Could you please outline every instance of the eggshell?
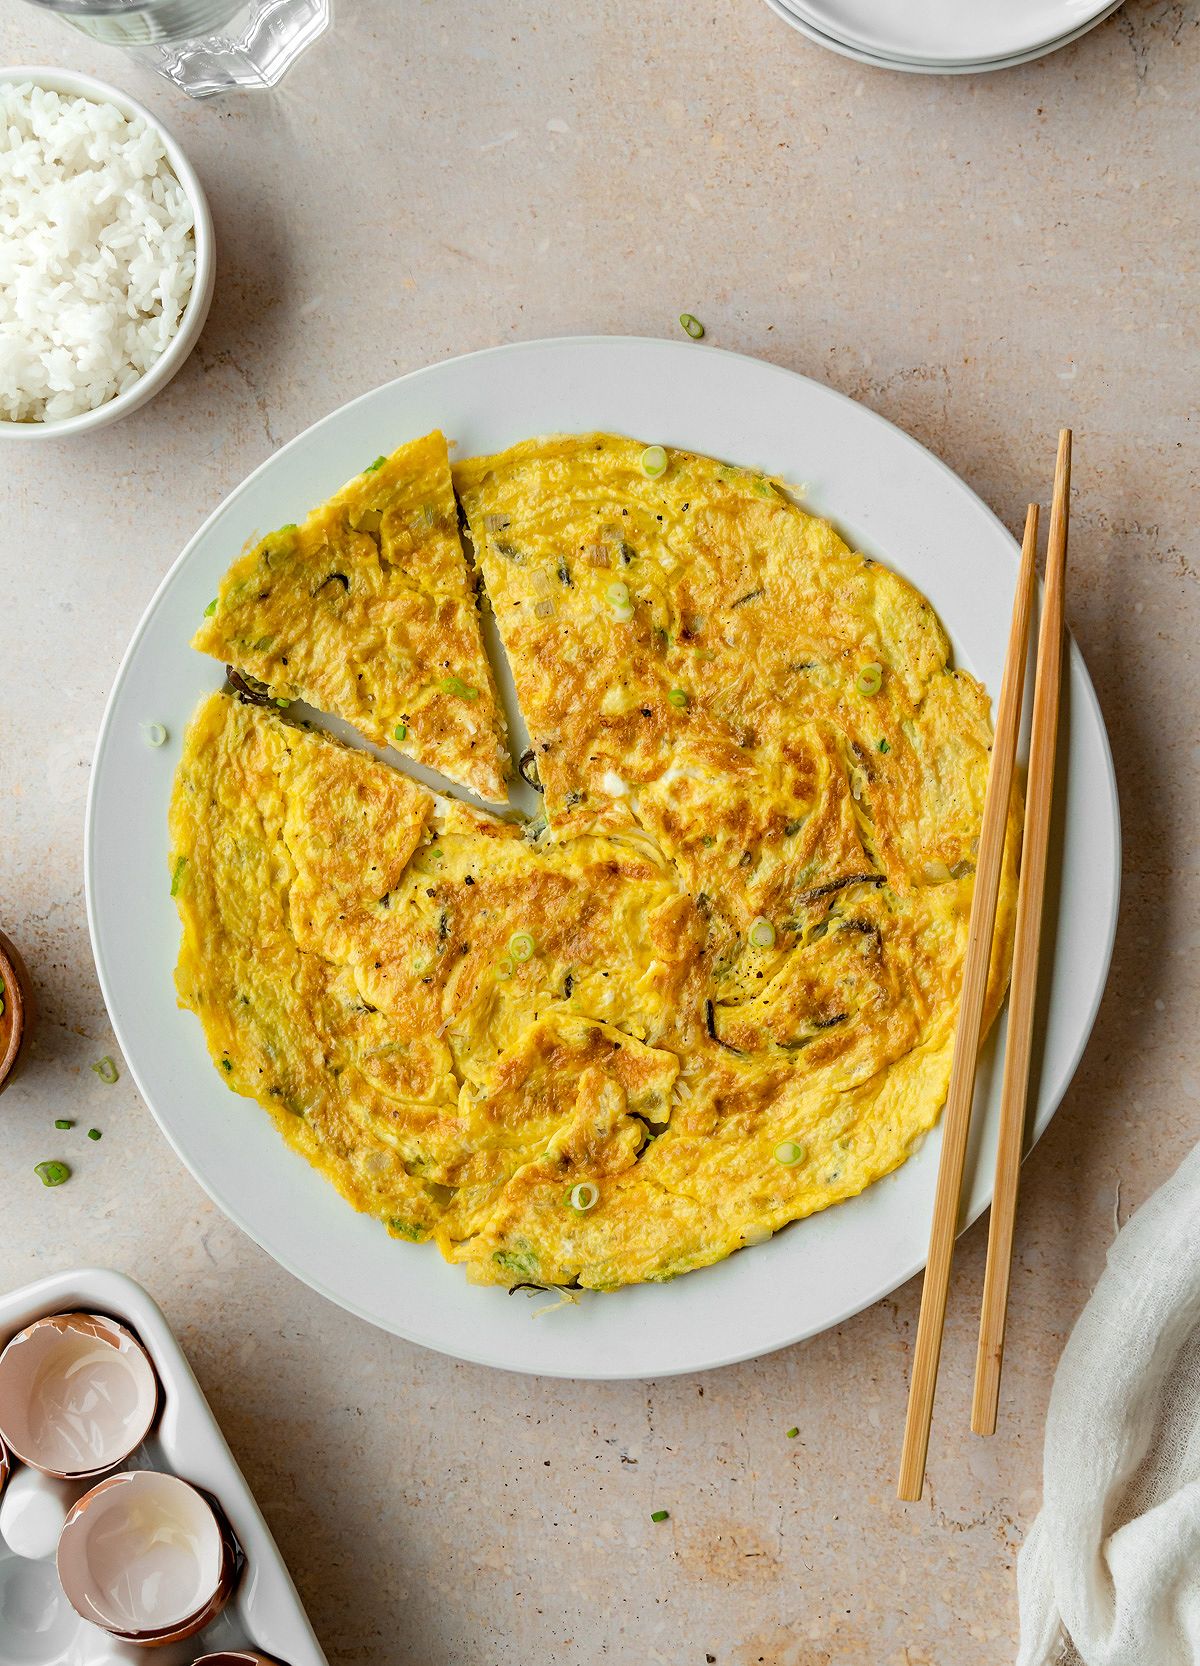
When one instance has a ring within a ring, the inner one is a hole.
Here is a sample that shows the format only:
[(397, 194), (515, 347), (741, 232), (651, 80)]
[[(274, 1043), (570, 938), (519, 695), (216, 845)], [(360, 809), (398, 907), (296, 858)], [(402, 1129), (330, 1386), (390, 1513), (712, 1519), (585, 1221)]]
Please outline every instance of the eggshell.
[[(57, 1478), (90, 1479), (117, 1467), (140, 1445), (155, 1420), (159, 1403), (159, 1382), (146, 1351), (129, 1330), (107, 1317), (82, 1313), (69, 1313), (42, 1318), (13, 1338), (0, 1355), (0, 1433), (13, 1455), (32, 1468)], [(96, 1408), (116, 1408), (120, 1415), (117, 1429), (105, 1429), (93, 1414)]]
[[(144, 1470), (121, 1473), (100, 1482), (79, 1501), (68, 1517), (58, 1544), (57, 1567), (63, 1588), (77, 1614), (114, 1636), (145, 1646), (173, 1643), (194, 1635), (210, 1623), (228, 1602), (239, 1569), (240, 1555), (228, 1525), (211, 1499), (181, 1478), (164, 1472)], [(172, 1581), (183, 1587), (175, 1604), (155, 1614), (151, 1605), (164, 1584)], [(192, 1540), (195, 1555), (189, 1560), (168, 1552), (183, 1533)]]

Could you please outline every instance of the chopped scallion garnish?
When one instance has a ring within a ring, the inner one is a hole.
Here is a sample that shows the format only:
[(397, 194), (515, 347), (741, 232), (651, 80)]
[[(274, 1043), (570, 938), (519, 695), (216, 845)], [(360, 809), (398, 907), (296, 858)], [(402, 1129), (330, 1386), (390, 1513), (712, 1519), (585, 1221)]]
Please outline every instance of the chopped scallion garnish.
[(469, 685), (457, 677), (451, 676), (441, 680), (439, 687), (443, 693), (452, 694), (471, 700), (478, 698), (479, 692), (478, 688)]
[(672, 706), (682, 709), (689, 705), (689, 696), (683, 688), (674, 688), (668, 691), (667, 699)]
[(651, 1512), (650, 1520), (656, 1523), (661, 1522), (669, 1519), (669, 1511), (662, 1509)]
[(57, 1119), (54, 1123), (54, 1127), (59, 1130), (68, 1130), (74, 1126), (73, 1120), (69, 1119)]
[(587, 1212), (597, 1204), (600, 1195), (598, 1186), (592, 1182), (581, 1182), (573, 1187), (566, 1196), (565, 1201), (568, 1206), (577, 1212)]
[(772, 923), (764, 917), (760, 916), (753, 921), (749, 933), (749, 939), (754, 948), (767, 949), (774, 945), (776, 937), (775, 929)]
[(383, 465), (386, 460), (386, 456), (381, 454), (371, 463), (365, 468), (363, 472), (375, 472)]
[(394, 730), (394, 737), (397, 742), (402, 742), (406, 739), (408, 732), (407, 724), (402, 722), (397, 724)]
[(504, 956), (496, 965), (494, 974), (497, 980), (504, 981), (511, 979), (514, 973), (514, 964), (512, 959)]
[(168, 737), (168, 733), (165, 727), (160, 723), (155, 722), (143, 725), (143, 731), (147, 744), (156, 748), (164, 745)]
[(513, 960), (520, 963), (528, 962), (532, 957), (535, 951), (536, 943), (532, 934), (527, 931), (518, 931), (510, 938), (508, 946), (509, 952)]
[(695, 316), (689, 313), (682, 313), (679, 318), (680, 325), (692, 339), (702, 339), (705, 334), (705, 327)]
[(34, 1172), (41, 1180), (44, 1186), (53, 1187), (63, 1184), (70, 1177), (70, 1169), (65, 1163), (55, 1160), (46, 1160), (35, 1165)]
[(119, 1078), (119, 1071), (111, 1056), (106, 1055), (91, 1066), (93, 1070), (103, 1082), (109, 1085), (115, 1084)]
[(660, 445), (653, 445), (646, 448), (643, 452), (640, 459), (642, 470), (649, 478), (654, 479), (660, 478), (666, 471), (668, 462), (667, 451)]
[(87, 1131), (87, 1136), (89, 1140), (96, 1141), (100, 1140), (102, 1136), (101, 1131), (93, 1127)]
[(798, 1437), (800, 1431), (798, 1427), (795, 1426), (786, 1431), (786, 1437), (790, 1439)]
[(803, 1143), (793, 1140), (786, 1140), (776, 1147), (774, 1153), (775, 1160), (784, 1166), (793, 1166), (803, 1160), (806, 1155), (806, 1148)]
[(876, 662), (871, 662), (861, 668), (856, 679), (856, 686), (859, 692), (865, 696), (872, 696), (879, 692), (882, 685), (883, 677), (882, 667)]
[(205, 617), (211, 617), (215, 615), (218, 605), (218, 598), (213, 598), (205, 609), (204, 614)]
[(889, 742), (886, 738), (881, 738), (878, 744), (878, 750), (882, 753), (886, 753), (891, 750)]

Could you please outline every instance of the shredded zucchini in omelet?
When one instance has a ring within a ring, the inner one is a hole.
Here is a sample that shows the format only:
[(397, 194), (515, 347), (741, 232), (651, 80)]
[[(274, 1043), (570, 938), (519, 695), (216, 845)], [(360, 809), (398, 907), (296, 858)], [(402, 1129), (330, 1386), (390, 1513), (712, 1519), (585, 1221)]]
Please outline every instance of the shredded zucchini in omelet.
[[(354, 1203), (405, 1239), (431, 1239), (476, 1282), (610, 1288), (699, 1268), (862, 1189), (901, 1164), (938, 1116), (947, 1087), (991, 737), (985, 690), (948, 664), (948, 643), (927, 602), (899, 577), (852, 551), (769, 479), (678, 451), (652, 480), (633, 440), (592, 435), (535, 441), (454, 468), (454, 478), (530, 731), (547, 816), (524, 827), (430, 793), (376, 759), (224, 692), (205, 701), (188, 731), (172, 804), (173, 884), (184, 928), (176, 982), (229, 1086), (267, 1106), (284, 1135)], [(1012, 805), (986, 1014), (994, 1016), (1008, 976), (1020, 805)]]

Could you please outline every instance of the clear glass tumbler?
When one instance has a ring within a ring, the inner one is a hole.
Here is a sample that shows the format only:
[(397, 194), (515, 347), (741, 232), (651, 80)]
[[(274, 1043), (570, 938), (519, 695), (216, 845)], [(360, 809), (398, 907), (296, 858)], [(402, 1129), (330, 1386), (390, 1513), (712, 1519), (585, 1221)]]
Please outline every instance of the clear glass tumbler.
[(128, 50), (193, 98), (202, 98), (232, 90), (273, 88), (301, 53), (328, 27), (332, 12), (332, 0), (28, 0), (41, 9), (55, 13), (96, 40)]

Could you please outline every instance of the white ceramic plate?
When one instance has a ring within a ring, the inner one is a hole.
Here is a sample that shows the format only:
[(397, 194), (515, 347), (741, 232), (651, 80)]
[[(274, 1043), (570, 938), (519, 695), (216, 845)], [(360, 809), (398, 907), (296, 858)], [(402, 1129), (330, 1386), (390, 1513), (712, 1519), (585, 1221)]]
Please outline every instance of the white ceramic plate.
[(1105, 9), (1109, 0), (790, 0), (791, 8), (824, 33), (874, 56), (940, 65), (985, 62), (1037, 51), (1095, 20)]
[(53, 1557), (36, 1560), (15, 1556), (0, 1539), (0, 1666), (84, 1666), (90, 1661), (162, 1660), (168, 1666), (214, 1651), (254, 1646), (293, 1666), (328, 1666), (279, 1551), (177, 1340), (161, 1311), (143, 1288), (124, 1275), (103, 1268), (57, 1274), (0, 1297), (0, 1348), (24, 1327), (49, 1314), (81, 1310), (106, 1314), (130, 1327), (148, 1350), (163, 1390), (163, 1408), (154, 1428), (129, 1461), (128, 1468), (165, 1470), (182, 1476), (218, 1499), (246, 1557), (228, 1608), (189, 1645), (170, 1645), (146, 1651), (116, 1643), (74, 1613), (57, 1579)]
[[(893, 1289), (923, 1265), (940, 1136), (935, 1134), (903, 1168), (865, 1193), (720, 1264), (665, 1285), (635, 1287), (534, 1317), (543, 1300), (470, 1285), (430, 1247), (407, 1247), (349, 1208), (276, 1134), (265, 1113), (227, 1091), (211, 1067), (197, 1020), (176, 1008), (171, 975), (180, 934), (167, 883), (167, 806), (181, 735), (197, 699), (222, 681), (221, 667), (189, 650), (188, 641), (228, 562), (251, 534), (297, 518), (374, 456), (439, 424), (467, 456), (544, 432), (606, 429), (691, 448), (807, 484), (809, 506), (833, 518), (852, 543), (892, 564), (932, 598), (962, 663), (997, 690), (1018, 558), (1011, 535), (945, 466), (882, 418), (825, 387), (775, 366), (683, 341), (588, 338), (513, 345), (438, 364), (366, 394), (294, 440), (239, 487), (189, 544), (155, 594), (124, 658), (100, 729), (88, 807), (85, 864), (89, 919), (101, 984), (125, 1059), (168, 1139), (217, 1203), (284, 1266), (344, 1307), (423, 1345), (503, 1368), (581, 1378), (650, 1377), (697, 1370), (764, 1353), (830, 1327)], [(1119, 887), (1119, 827), (1114, 775), (1101, 715), (1079, 652), (1072, 646), (1064, 701), (1065, 837), (1050, 946), (1052, 997), (1034, 1128), (1042, 1132), (1074, 1072), (1097, 1010), (1110, 956)], [(973, 1219), (989, 1201), (998, 1081), (985, 1061), (980, 1092), (988, 1114), (969, 1166), (965, 1214)], [(141, 730), (151, 720), (167, 725), (170, 744), (151, 751)], [(1030, 482), (1030, 492), (1049, 490), (1053, 436), (1047, 436), (1047, 480)]]
[(817, 28), (791, 0), (765, 0), (771, 9), (786, 22), (815, 43), (853, 60), (872, 67), (916, 74), (975, 74), (1016, 67), (1036, 60), (1058, 50), (1083, 36), (1118, 9), (1124, 0), (1106, 0), (1102, 10), (1057, 39), (1023, 52), (985, 60), (973, 60), (956, 63), (924, 61), (900, 57), (887, 57), (865, 51)]

